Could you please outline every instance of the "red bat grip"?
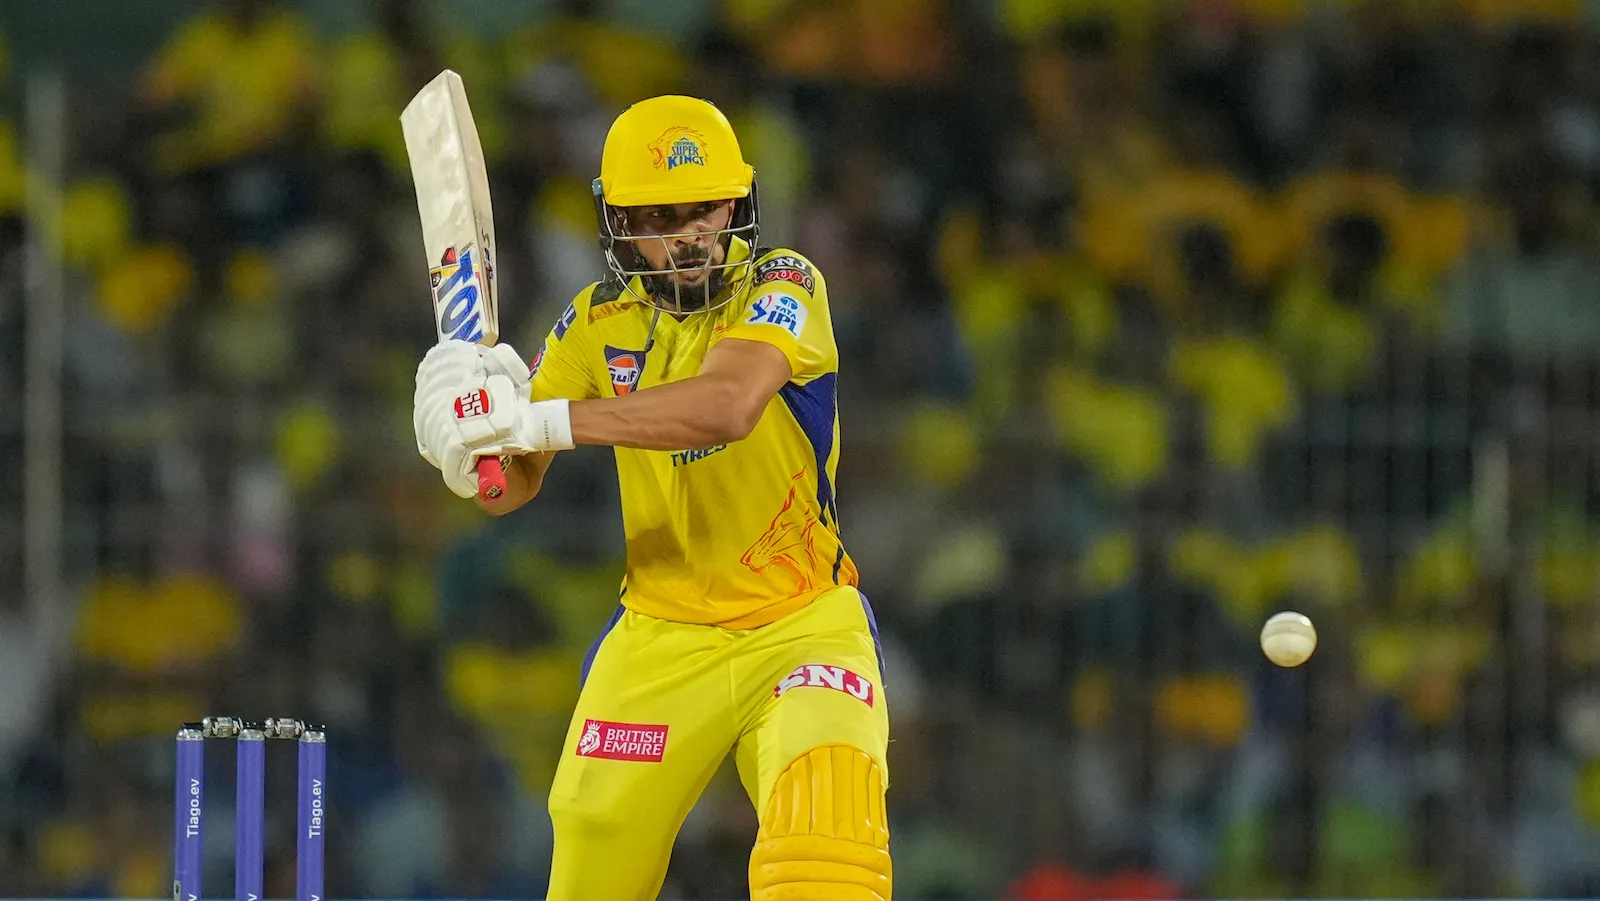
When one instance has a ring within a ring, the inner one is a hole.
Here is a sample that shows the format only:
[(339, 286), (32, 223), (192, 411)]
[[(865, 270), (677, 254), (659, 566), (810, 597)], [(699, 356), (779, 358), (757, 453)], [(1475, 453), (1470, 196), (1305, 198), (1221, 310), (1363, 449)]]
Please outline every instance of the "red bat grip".
[(479, 490), (479, 497), (486, 501), (493, 500), (502, 496), (506, 488), (506, 480), (502, 463), (500, 458), (496, 456), (486, 456), (479, 459), (477, 466)]

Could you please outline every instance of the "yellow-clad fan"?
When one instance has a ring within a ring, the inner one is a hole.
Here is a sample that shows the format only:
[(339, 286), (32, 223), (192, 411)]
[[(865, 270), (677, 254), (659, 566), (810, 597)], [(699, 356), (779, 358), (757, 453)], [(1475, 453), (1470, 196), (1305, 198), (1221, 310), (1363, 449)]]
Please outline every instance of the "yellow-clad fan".
[(419, 449), (460, 497), (475, 497), (477, 456), (512, 455), (505, 495), (482, 505), (495, 514), (515, 509), (536, 496), (555, 452), (579, 445), (615, 446), (628, 553), (620, 606), (584, 664), (581, 691), (549, 800), (556, 837), (549, 896), (554, 901), (646, 901), (657, 897), (677, 830), (730, 749), (761, 822), (749, 869), (752, 898), (886, 901), (892, 894), (885, 805), (888, 724), (874, 621), (840, 537), (834, 494), (839, 445), (836, 397), (838, 359), (823, 276), (794, 249), (759, 249), (756, 184), (727, 119), (709, 102), (664, 95), (635, 104), (620, 115), (607, 135), (594, 194), (609, 277), (584, 289), (558, 319), (529, 368), (510, 350), (449, 341), (430, 351), (418, 369), (415, 424)]

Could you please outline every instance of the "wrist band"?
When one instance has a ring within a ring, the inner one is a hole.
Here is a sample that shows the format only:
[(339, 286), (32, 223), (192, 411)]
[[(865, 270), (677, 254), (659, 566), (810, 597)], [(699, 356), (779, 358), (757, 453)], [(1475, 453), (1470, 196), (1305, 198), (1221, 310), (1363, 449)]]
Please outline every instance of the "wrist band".
[(529, 405), (531, 426), (529, 435), (536, 449), (543, 451), (573, 449), (573, 442), (568, 399), (557, 399), (534, 402)]

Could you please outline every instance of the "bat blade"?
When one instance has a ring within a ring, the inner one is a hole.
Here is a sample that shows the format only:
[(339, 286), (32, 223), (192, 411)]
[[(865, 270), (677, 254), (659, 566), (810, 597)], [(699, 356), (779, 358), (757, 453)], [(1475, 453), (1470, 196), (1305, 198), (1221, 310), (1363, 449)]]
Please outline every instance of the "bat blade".
[(485, 160), (462, 81), (454, 71), (445, 70), (415, 95), (400, 116), (410, 162), (434, 294), (435, 320), (439, 339), (456, 338), (493, 345), (498, 339), (498, 291), (494, 271), (495, 237)]
[[(495, 345), (499, 336), (498, 299), (494, 257), (496, 248), (486, 164), (461, 77), (447, 68), (420, 90), (406, 106), (400, 117), (414, 182), (427, 260), (437, 340), (466, 340), (487, 345)], [(498, 498), (505, 489), (504, 460), (484, 456), (478, 465), (481, 498)]]

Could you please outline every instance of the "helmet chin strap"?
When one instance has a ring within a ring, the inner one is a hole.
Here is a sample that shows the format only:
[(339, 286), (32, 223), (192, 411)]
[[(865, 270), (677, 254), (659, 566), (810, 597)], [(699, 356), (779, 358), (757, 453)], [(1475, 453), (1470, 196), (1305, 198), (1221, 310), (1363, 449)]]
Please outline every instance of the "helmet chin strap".
[(642, 352), (648, 354), (654, 345), (654, 338), (659, 321), (663, 311), (660, 307), (655, 307), (647, 333), (647, 339), (646, 344)]

